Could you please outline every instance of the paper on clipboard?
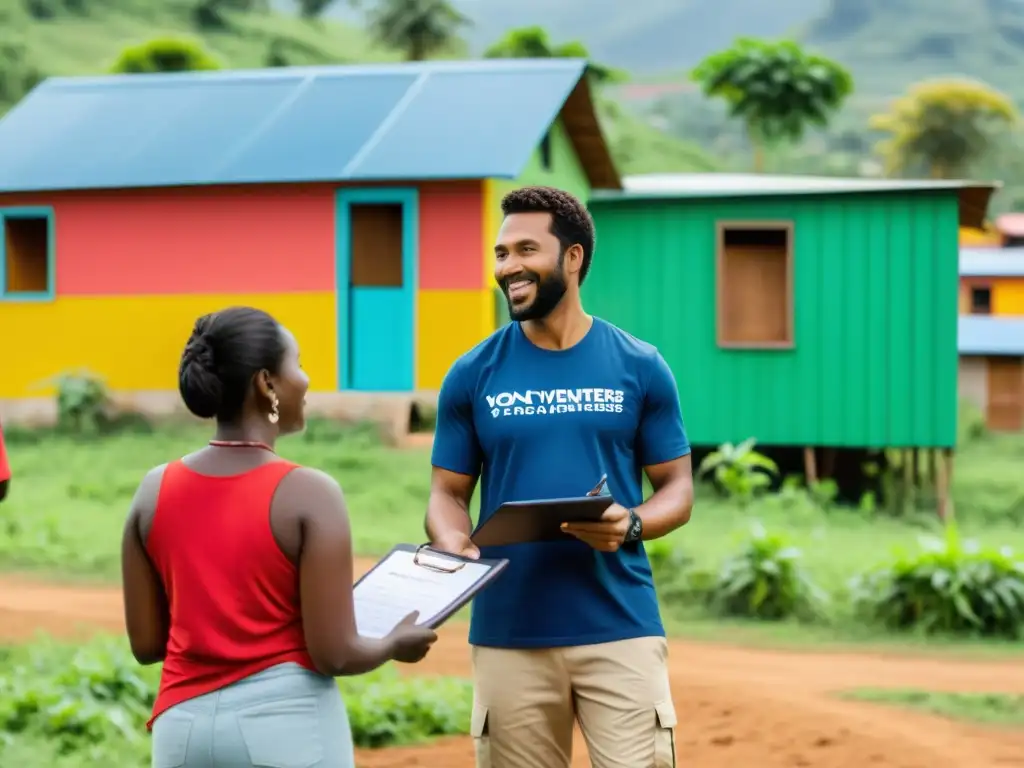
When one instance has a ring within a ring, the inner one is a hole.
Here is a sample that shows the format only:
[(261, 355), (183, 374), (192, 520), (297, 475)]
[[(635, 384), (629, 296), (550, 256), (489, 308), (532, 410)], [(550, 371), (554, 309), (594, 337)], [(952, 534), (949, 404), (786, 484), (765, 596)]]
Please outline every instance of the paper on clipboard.
[(452, 557), (408, 545), (399, 545), (356, 583), (353, 594), (357, 630), (361, 636), (377, 639), (387, 636), (401, 620), (414, 611), (419, 611), (418, 625), (436, 627), (463, 606), (504, 569), (508, 560), (492, 560), (474, 561)]

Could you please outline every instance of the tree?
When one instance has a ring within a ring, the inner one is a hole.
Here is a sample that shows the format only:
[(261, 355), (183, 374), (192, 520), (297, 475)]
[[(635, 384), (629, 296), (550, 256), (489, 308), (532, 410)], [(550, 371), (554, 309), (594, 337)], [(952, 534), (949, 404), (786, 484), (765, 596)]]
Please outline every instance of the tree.
[(220, 64), (197, 43), (186, 39), (172, 38), (156, 38), (141, 44), (125, 48), (110, 70), (115, 73), (136, 74), (146, 73), (215, 70), (220, 68)]
[(740, 37), (729, 49), (712, 54), (699, 63), (692, 73), (692, 78), (699, 83), (705, 96), (725, 100), (731, 117), (742, 119), (753, 148), (755, 171), (764, 170), (764, 147), (782, 141), (797, 142), (802, 138), (809, 125), (825, 126), (853, 89), (852, 78), (845, 68), (833, 61), (807, 52), (795, 43), (788, 41), (772, 42)]
[(589, 51), (581, 42), (572, 41), (556, 45), (552, 43), (546, 30), (538, 25), (509, 30), (502, 38), (487, 49), (484, 54), (484, 58), (576, 58), (588, 60), (588, 73), (594, 83), (601, 84), (624, 81), (627, 77), (621, 71), (590, 61)]
[(315, 19), (321, 17), (323, 13), (329, 6), (333, 4), (334, 0), (298, 0), (299, 13), (302, 18), (309, 19)]
[(443, 51), (457, 41), (459, 31), (471, 24), (470, 20), (456, 9), (446, 0), (376, 0), (367, 12), (368, 29), (375, 41), (382, 45), (403, 51), (407, 61), (423, 61), (432, 55)]
[(965, 175), (970, 167), (989, 151), (999, 130), (1017, 123), (1019, 115), (1014, 103), (1005, 95), (983, 83), (967, 79), (933, 79), (913, 85), (903, 97), (895, 101), (888, 112), (872, 116), (870, 126), (888, 136), (875, 147), (890, 175), (925, 173), (936, 179), (942, 179)]

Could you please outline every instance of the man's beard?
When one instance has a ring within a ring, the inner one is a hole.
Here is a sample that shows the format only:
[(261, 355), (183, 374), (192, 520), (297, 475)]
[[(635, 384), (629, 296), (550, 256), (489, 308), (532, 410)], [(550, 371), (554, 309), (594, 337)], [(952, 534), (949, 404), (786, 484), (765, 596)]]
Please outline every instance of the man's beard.
[(558, 305), (567, 291), (567, 284), (563, 274), (563, 255), (559, 256), (555, 269), (548, 277), (541, 279), (536, 273), (528, 272), (516, 278), (521, 280), (524, 276), (533, 281), (536, 287), (536, 293), (532, 302), (524, 306), (516, 307), (509, 297), (507, 283), (503, 283), (502, 288), (505, 294), (511, 320), (519, 322), (541, 320), (547, 317)]

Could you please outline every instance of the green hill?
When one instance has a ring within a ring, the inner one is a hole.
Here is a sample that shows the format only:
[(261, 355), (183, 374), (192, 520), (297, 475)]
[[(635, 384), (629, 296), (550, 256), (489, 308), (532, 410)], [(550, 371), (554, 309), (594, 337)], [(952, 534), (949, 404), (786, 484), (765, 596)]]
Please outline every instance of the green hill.
[(102, 72), (108, 69), (122, 48), (159, 36), (186, 36), (195, 38), (227, 67), (262, 67), (273, 44), (282, 49), (290, 61), (296, 64), (380, 60), (397, 57), (371, 46), (361, 30), (333, 22), (310, 24), (289, 16), (269, 13), (234, 13), (228, 15), (229, 27), (223, 30), (201, 30), (193, 23), (194, 3), (183, 0), (98, 0), (84, 3), (85, 13), (72, 12), (54, 1), (55, 14), (49, 18), (39, 18), (30, 14), (24, 0), (7, 0), (0, 12), (0, 43), (20, 49), (25, 65), (37, 68), (45, 75), (70, 75)]
[(1008, 92), (1024, 96), (1024, 83), (1019, 75), (1024, 67), (1024, 4), (1017, 0), (944, 0), (940, 2), (925, 0), (831, 0), (828, 12), (805, 26), (802, 36), (807, 42), (848, 66), (854, 74), (859, 91), (867, 93), (893, 93), (922, 78), (949, 75), (963, 75), (983, 80)]
[[(0, 114), (16, 102), (33, 83), (46, 76), (95, 74), (107, 71), (123, 48), (160, 36), (190, 37), (196, 40), (226, 68), (252, 68), (268, 66), (273, 57), (292, 65), (365, 62), (399, 60), (397, 52), (375, 46), (357, 25), (334, 20), (304, 21), (291, 14), (268, 11), (228, 14), (223, 29), (202, 29), (195, 23), (195, 0), (78, 0), (85, 12), (70, 12), (67, 0), (0, 0)], [(656, 168), (680, 171), (711, 169), (715, 164), (696, 145), (661, 134), (616, 109), (601, 109), (613, 150), (626, 173)], [(445, 58), (457, 58), (465, 54), (465, 48), (448, 52)]]

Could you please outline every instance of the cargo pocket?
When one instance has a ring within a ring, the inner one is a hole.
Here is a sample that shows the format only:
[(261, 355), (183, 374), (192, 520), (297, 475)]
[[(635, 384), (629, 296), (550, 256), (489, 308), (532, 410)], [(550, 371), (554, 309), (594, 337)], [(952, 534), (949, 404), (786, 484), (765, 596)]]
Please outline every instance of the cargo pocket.
[(272, 702), (256, 705), (240, 710), (238, 714), (238, 723), (251, 765), (257, 768), (311, 768), (319, 764), (325, 756), (320, 729), (318, 700), (312, 696), (302, 698)]
[(471, 718), (470, 733), (474, 741), (476, 768), (491, 768), (491, 748), (488, 724), (488, 708), (474, 701)]
[(152, 735), (152, 768), (182, 768), (186, 762), (194, 718), (190, 713), (177, 710), (172, 708), (161, 714), (153, 724)]
[(675, 733), (677, 722), (674, 706), (671, 700), (666, 700), (656, 705), (655, 756), (654, 768), (676, 768), (675, 739)]

